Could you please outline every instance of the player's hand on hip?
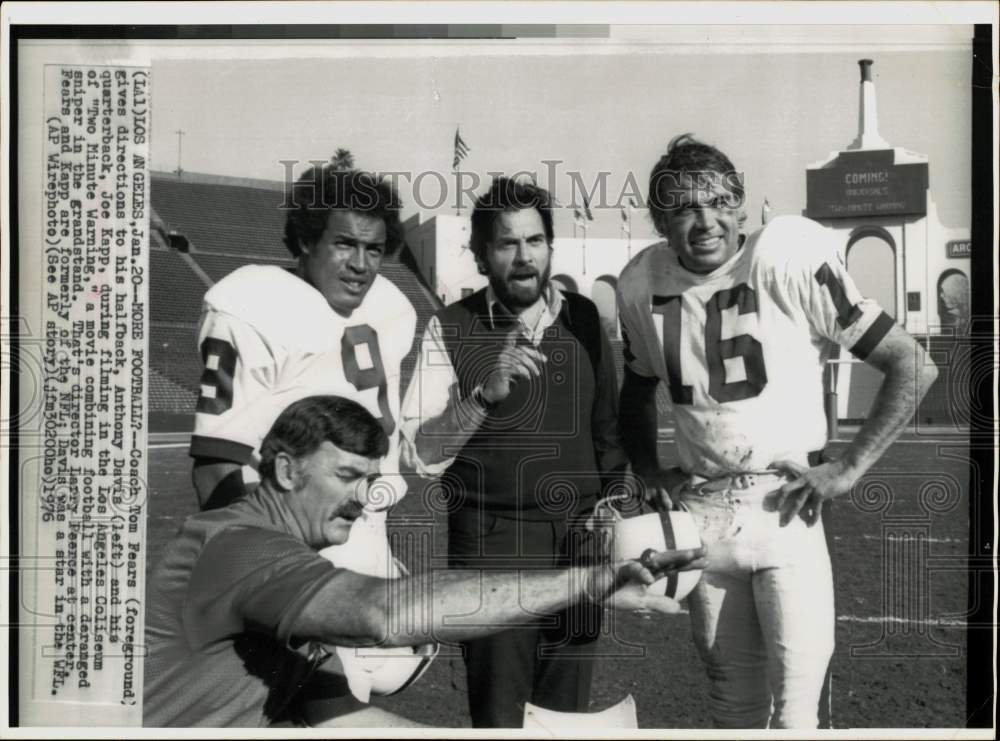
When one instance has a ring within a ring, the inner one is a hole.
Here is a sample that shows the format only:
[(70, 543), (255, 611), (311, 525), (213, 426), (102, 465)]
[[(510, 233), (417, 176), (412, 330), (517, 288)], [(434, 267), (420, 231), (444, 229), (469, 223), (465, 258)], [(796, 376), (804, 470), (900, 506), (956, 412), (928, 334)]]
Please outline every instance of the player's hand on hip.
[(833, 461), (814, 467), (809, 467), (792, 460), (782, 459), (773, 462), (770, 467), (788, 475), (792, 480), (781, 486), (775, 493), (777, 497), (776, 508), (780, 513), (780, 526), (785, 527), (798, 515), (811, 527), (819, 521), (823, 502), (827, 500), (845, 493), (851, 489), (858, 477), (841, 461)]
[(482, 394), (488, 403), (494, 404), (505, 400), (510, 393), (512, 385), (520, 381), (541, 377), (546, 356), (533, 346), (517, 344), (517, 338), (520, 332), (520, 326), (516, 325), (506, 336), (503, 347), (492, 370), (482, 385)]

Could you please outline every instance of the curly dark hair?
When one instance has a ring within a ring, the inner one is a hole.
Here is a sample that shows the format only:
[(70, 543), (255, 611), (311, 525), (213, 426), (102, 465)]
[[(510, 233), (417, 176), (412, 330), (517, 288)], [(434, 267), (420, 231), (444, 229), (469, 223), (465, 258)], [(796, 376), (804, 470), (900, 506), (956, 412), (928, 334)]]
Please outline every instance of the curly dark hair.
[(284, 241), (289, 252), (296, 258), (303, 252), (302, 247), (314, 245), (325, 231), (330, 212), (336, 210), (355, 211), (383, 221), (386, 229), (386, 256), (394, 254), (403, 242), (404, 234), (400, 218), (401, 202), (390, 181), (367, 171), (339, 169), (328, 162), (323, 166), (315, 165), (302, 174), (294, 184), (286, 199), (286, 204), (291, 205), (286, 217)]
[(666, 216), (674, 208), (669, 191), (677, 187), (680, 180), (684, 175), (709, 178), (720, 177), (727, 188), (738, 202), (732, 205), (742, 206), (745, 194), (743, 179), (727, 155), (717, 148), (699, 141), (690, 132), (675, 137), (669, 142), (666, 153), (662, 155), (651, 171), (649, 182), (649, 211), (655, 227), (661, 235), (666, 235)]
[(325, 440), (345, 451), (370, 458), (381, 458), (387, 454), (389, 445), (388, 437), (378, 420), (358, 403), (338, 396), (319, 395), (304, 398), (291, 404), (280, 414), (261, 444), (259, 472), (261, 480), (273, 479), (277, 454), (283, 452), (297, 458), (308, 455), (317, 450)]
[(541, 217), (547, 242), (551, 245), (553, 239), (552, 200), (548, 191), (529, 181), (513, 179), (504, 176), (494, 177), (490, 188), (475, 200), (471, 221), (470, 249), (477, 259), (484, 259), (487, 244), (493, 239), (495, 222), (500, 213), (535, 208)]

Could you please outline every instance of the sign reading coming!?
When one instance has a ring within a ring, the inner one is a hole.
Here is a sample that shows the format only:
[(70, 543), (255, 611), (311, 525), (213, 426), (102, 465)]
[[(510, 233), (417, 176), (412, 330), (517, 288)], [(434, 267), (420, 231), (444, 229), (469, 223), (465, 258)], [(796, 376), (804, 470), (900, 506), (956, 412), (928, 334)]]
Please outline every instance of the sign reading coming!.
[(806, 216), (819, 219), (850, 218), (869, 216), (926, 216), (926, 192), (928, 188), (928, 163), (894, 164), (894, 150), (873, 151), (843, 152), (828, 165), (820, 169), (807, 170), (807, 199)]

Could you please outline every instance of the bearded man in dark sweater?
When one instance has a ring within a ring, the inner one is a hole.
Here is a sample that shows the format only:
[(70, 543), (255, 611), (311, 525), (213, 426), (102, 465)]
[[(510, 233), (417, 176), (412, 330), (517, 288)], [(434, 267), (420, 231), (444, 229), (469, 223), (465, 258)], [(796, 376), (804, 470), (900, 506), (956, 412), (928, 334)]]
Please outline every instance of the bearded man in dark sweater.
[[(499, 177), (476, 201), (471, 222), (471, 250), (489, 286), (439, 311), (426, 327), (416, 372), (403, 405), (402, 455), (422, 476), (439, 476), (449, 507), (449, 562), (450, 568), (541, 569), (565, 566), (578, 558), (588, 541), (581, 526), (603, 491), (623, 483), (626, 460), (617, 437), (617, 384), (613, 356), (594, 303), (576, 293), (562, 292), (550, 279), (553, 232), (550, 194), (533, 183)], [(521, 727), (525, 702), (562, 712), (588, 711), (595, 641), (600, 629), (601, 609), (591, 604), (462, 644), (474, 727)]]

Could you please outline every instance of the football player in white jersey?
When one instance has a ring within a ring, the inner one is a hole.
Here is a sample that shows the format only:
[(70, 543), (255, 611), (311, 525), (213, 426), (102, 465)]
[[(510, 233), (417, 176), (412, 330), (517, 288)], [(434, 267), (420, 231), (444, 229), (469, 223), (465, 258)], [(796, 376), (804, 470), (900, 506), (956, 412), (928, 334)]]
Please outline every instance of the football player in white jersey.
[[(383, 470), (397, 472), (400, 367), (413, 342), (417, 317), (410, 303), (392, 282), (377, 274), (382, 261), (402, 244), (398, 197), (388, 182), (363, 171), (337, 169), (327, 165), (308, 169), (294, 184), (285, 229), (286, 246), (299, 263), (293, 271), (274, 266), (243, 266), (219, 282), (206, 293), (198, 342), (204, 366), (190, 453), (195, 459), (193, 477), (202, 509), (221, 506), (242, 493), (244, 480), (256, 480), (255, 465), (260, 441), (282, 410), (295, 400), (320, 393), (340, 395), (360, 403), (380, 420), (392, 443)], [(383, 490), (389, 505), (402, 495), (401, 483), (392, 479)]]
[[(775, 218), (754, 234), (744, 234), (744, 188), (741, 176), (723, 152), (685, 135), (675, 138), (650, 175), (649, 207), (656, 229), (666, 239), (637, 255), (622, 272), (617, 289), (625, 345), (626, 369), (621, 398), (622, 437), (634, 466), (661, 507), (684, 506), (694, 514), (708, 550), (709, 566), (689, 601), (694, 636), (710, 677), (713, 720), (718, 727), (816, 727), (821, 688), (834, 645), (833, 583), (821, 516), (822, 503), (849, 490), (901, 432), (937, 373), (921, 347), (873, 301), (862, 297), (847, 272), (830, 231), (798, 215)], [(818, 453), (827, 444), (821, 372), (835, 342), (886, 375), (866, 421), (839, 459), (822, 463)], [(661, 380), (668, 387), (675, 421), (679, 469), (662, 470), (657, 459), (655, 390)]]
[[(411, 303), (393, 283), (377, 273), (384, 258), (394, 253), (403, 242), (399, 198), (389, 182), (364, 171), (338, 169), (328, 165), (311, 167), (293, 184), (285, 228), (285, 244), (298, 263), (293, 271), (274, 266), (249, 265), (234, 271), (206, 292), (198, 343), (204, 365), (190, 454), (194, 458), (193, 479), (202, 509), (222, 507), (243, 494), (245, 485), (256, 486), (260, 444), (278, 415), (291, 403), (311, 395), (339, 395), (359, 403), (378, 419), (391, 440), (373, 502), (354, 524), (347, 542), (324, 549), (321, 554), (341, 567), (385, 578), (400, 575), (386, 540), (385, 511), (405, 494), (406, 483), (398, 473), (398, 454), (401, 362), (409, 351), (415, 335), (416, 315)], [(346, 671), (354, 695), (367, 701), (366, 673)], [(345, 664), (354, 659), (338, 649)]]

